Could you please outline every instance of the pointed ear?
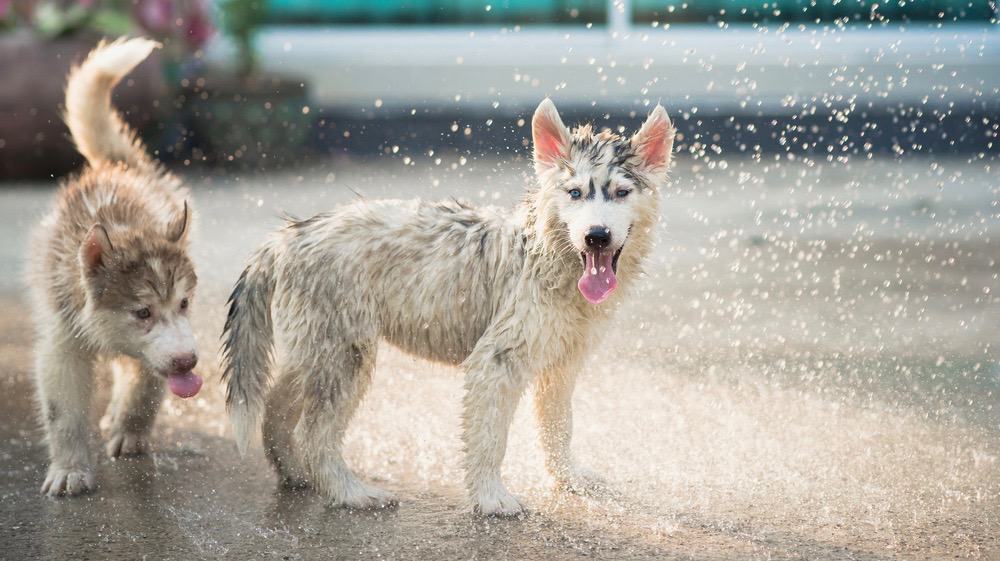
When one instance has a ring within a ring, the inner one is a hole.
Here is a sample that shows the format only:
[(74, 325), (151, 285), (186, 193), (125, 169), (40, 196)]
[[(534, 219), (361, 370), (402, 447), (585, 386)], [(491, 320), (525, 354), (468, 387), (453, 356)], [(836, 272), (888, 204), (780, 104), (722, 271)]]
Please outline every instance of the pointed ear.
[(539, 105), (534, 114), (532, 121), (532, 130), (534, 150), (534, 158), (536, 170), (540, 172), (550, 167), (560, 160), (568, 156), (570, 140), (570, 133), (563, 123), (554, 104), (550, 99), (546, 98)]
[(671, 160), (674, 137), (676, 132), (664, 108), (658, 104), (637, 133), (632, 137), (631, 142), (636, 154), (640, 157), (642, 166), (652, 171), (661, 171), (665, 172), (668, 168)]
[(85, 237), (80, 248), (79, 258), (84, 271), (88, 273), (92, 273), (109, 259), (111, 253), (114, 249), (112, 245), (107, 231), (102, 225), (98, 223), (91, 228)]
[(181, 215), (171, 222), (167, 229), (167, 236), (169, 241), (174, 242), (178, 242), (185, 238), (188, 230), (190, 219), (190, 214), (186, 200), (185, 199)]

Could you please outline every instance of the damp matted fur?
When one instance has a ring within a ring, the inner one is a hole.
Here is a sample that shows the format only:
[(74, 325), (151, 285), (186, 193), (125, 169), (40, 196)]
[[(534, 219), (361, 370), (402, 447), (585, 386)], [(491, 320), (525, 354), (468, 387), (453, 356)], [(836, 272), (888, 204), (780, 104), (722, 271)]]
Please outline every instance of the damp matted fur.
[[(525, 509), (505, 488), (499, 474), (515, 404), (529, 384), (535, 384), (535, 404), (548, 469), (562, 487), (580, 491), (598, 482), (575, 462), (570, 451), (572, 390), (581, 360), (601, 340), (601, 328), (639, 276), (659, 218), (659, 199), (670, 162), (674, 130), (662, 107), (657, 106), (639, 132), (628, 138), (582, 126), (571, 132), (564, 126), (552, 102), (545, 99), (536, 111), (532, 125), (537, 186), (514, 211), (476, 207), (457, 201), (362, 200), (303, 221), (291, 220), (253, 255), (232, 292), (224, 336), (224, 373), (228, 404), (239, 447), (244, 453), (261, 420), (266, 453), (285, 484), (313, 486), (333, 504), (360, 508), (385, 506), (395, 501), (389, 493), (362, 482), (346, 465), (339, 449), (346, 429), (371, 380), (381, 339), (420, 357), (460, 366), (466, 371), (463, 423), (467, 488), (476, 511), (488, 515), (516, 515)], [(279, 363), (273, 364), (275, 343), (282, 349)]]
[(102, 43), (69, 75), (66, 92), (65, 121), (87, 165), (79, 174), (65, 181), (56, 195), (54, 207), (37, 228), (30, 243), (28, 286), (33, 297), (33, 318), (37, 326), (36, 367), (37, 396), (50, 452), (50, 466), (41, 491), (51, 496), (76, 495), (96, 486), (90, 447), (89, 409), (96, 361), (110, 359), (115, 381), (111, 403), (102, 424), (108, 434), (106, 452), (112, 457), (142, 453), (163, 394), (163, 374), (179, 367), (193, 367), (196, 357), (187, 310), (197, 279), (186, 249), (191, 214), (181, 182), (148, 157), (140, 141), (110, 105), (112, 88), (158, 45), (150, 40), (136, 39)]

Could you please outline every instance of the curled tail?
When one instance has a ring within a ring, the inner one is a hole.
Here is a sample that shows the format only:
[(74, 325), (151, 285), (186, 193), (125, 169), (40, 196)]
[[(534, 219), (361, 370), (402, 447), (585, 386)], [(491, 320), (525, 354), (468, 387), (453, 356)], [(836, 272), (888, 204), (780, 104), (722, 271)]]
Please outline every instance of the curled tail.
[(273, 330), (271, 314), (271, 302), (275, 288), (273, 247), (269, 243), (257, 251), (235, 285), (228, 302), (229, 310), (223, 333), (223, 364), (222, 379), (227, 385), (226, 403), (234, 429), (237, 444), (241, 454), (245, 453), (260, 421), (264, 402), (264, 395), (270, 380), (270, 373), (273, 351)]
[(92, 51), (81, 65), (71, 70), (67, 81), (64, 118), (79, 152), (92, 164), (99, 162), (122, 162), (134, 167), (148, 166), (150, 162), (141, 143), (133, 132), (112, 107), (110, 100), (111, 92), (118, 82), (148, 56), (159, 44), (148, 39), (138, 38), (127, 40), (123, 38), (110, 43), (102, 42)]

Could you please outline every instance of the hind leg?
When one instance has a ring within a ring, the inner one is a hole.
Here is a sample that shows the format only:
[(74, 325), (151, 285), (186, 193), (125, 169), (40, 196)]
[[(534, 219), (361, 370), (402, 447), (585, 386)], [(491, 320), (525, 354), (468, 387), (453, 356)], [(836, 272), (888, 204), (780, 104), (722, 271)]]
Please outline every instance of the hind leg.
[(300, 488), (308, 485), (307, 477), (294, 452), (292, 432), (301, 415), (302, 409), (302, 401), (301, 380), (298, 372), (284, 369), (267, 395), (263, 425), (263, 441), (266, 455), (278, 474), (282, 485), (293, 488)]
[(369, 385), (374, 367), (376, 339), (363, 343), (325, 340), (323, 346), (313, 347), (313, 357), (320, 348), (333, 349), (327, 355), (319, 357), (303, 371), (308, 373), (302, 381), (303, 413), (294, 432), (295, 447), (312, 483), (333, 505), (360, 509), (389, 507), (397, 502), (390, 493), (363, 483), (345, 463), (341, 453), (342, 441), (349, 422), (361, 401)]
[(101, 422), (101, 428), (108, 432), (108, 440), (106, 446), (106, 454), (112, 458), (144, 454), (148, 449), (148, 437), (163, 399), (163, 379), (153, 372), (143, 372), (135, 359), (120, 357), (111, 362), (111, 368), (114, 380), (111, 400), (105, 415)]

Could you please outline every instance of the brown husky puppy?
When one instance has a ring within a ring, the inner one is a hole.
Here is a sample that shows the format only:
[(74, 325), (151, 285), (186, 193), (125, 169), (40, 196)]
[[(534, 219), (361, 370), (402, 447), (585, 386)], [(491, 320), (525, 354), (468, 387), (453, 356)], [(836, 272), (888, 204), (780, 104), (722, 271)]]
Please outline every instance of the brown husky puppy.
[(36, 374), (38, 398), (52, 460), (41, 491), (51, 496), (75, 495), (94, 489), (95, 481), (89, 445), (88, 415), (95, 361), (109, 358), (116, 382), (112, 399), (102, 425), (108, 432), (107, 453), (112, 457), (142, 453), (161, 400), (164, 379), (174, 393), (186, 398), (197, 393), (202, 381), (192, 371), (197, 361), (195, 342), (187, 315), (197, 279), (186, 249), (190, 215), (181, 183), (148, 157), (136, 137), (109, 104), (112, 88), (158, 45), (150, 40), (136, 39), (99, 45), (68, 77), (65, 118), (76, 145), (89, 164), (80, 175), (66, 182), (57, 194), (54, 208), (43, 220), (31, 241), (29, 275), (37, 331)]

